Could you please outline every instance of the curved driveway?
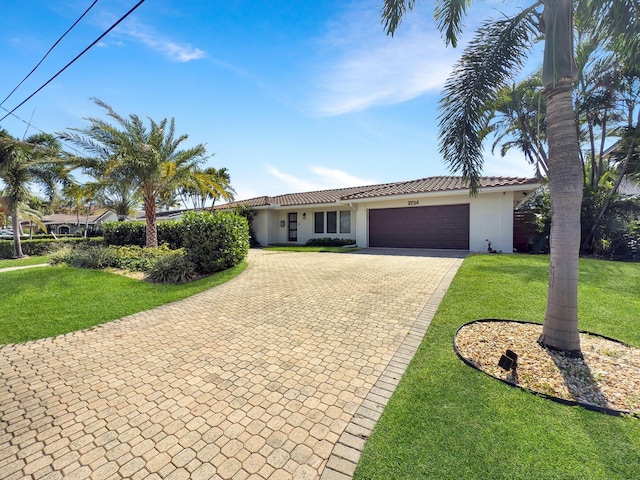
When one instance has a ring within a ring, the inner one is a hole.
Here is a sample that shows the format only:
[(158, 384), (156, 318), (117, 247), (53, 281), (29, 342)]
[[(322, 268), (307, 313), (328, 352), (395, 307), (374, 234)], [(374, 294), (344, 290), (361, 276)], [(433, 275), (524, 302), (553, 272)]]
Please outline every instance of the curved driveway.
[(233, 281), (187, 299), (84, 331), (53, 338), (0, 348), (0, 478), (95, 479), (145, 478), (198, 479), (350, 478), (363, 444), (421, 339), (449, 283), (463, 259), (464, 253), (373, 249), (345, 254), (291, 253), (250, 250), (248, 270)]

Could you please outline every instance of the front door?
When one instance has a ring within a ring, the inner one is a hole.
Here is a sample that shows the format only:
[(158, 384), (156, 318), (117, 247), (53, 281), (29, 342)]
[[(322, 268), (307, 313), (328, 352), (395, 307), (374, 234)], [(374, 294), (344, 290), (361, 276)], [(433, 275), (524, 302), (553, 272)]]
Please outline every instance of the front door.
[(292, 213), (288, 213), (288, 241), (297, 241), (297, 214), (298, 213), (294, 212)]

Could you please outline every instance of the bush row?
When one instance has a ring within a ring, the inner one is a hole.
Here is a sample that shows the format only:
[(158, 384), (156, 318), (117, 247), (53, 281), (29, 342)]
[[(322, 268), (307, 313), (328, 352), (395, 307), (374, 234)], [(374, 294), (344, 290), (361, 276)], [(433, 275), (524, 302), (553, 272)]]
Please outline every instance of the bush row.
[[(163, 283), (180, 283), (188, 281), (198, 274), (209, 274), (235, 266), (246, 257), (249, 247), (249, 230), (247, 218), (236, 214), (217, 212), (187, 212), (181, 220), (164, 222), (159, 225), (159, 242), (164, 242), (160, 248), (142, 248), (139, 243), (144, 243), (145, 225), (137, 223), (113, 222), (104, 224), (105, 240), (106, 246), (97, 247), (92, 246), (62, 251), (52, 257), (52, 262), (87, 268), (103, 268), (110, 267), (147, 272), (152, 281)], [(160, 235), (161, 228), (164, 236)]]
[[(144, 246), (146, 242), (146, 226), (145, 222), (107, 222), (102, 225), (105, 245), (127, 246)], [(169, 220), (157, 223), (158, 244), (167, 244), (170, 249), (177, 249), (183, 247), (183, 228), (182, 221)]]
[(337, 238), (324, 237), (320, 238), (314, 238), (307, 241), (306, 245), (310, 246), (331, 247), (338, 247), (348, 245), (353, 245), (356, 243), (354, 239)]
[[(188, 258), (194, 265), (197, 272), (203, 274), (207, 274), (226, 269), (238, 264), (247, 254), (249, 246), (249, 234), (248, 221), (244, 216), (231, 213), (201, 211), (203, 212), (186, 212), (182, 219), (174, 221), (165, 221), (157, 224), (158, 232), (158, 243), (167, 245), (172, 251), (183, 247)], [(108, 222), (103, 225), (105, 244), (117, 246), (141, 246), (145, 244), (146, 227), (143, 222)]]
[[(66, 245), (80, 245), (84, 244), (91, 245), (97, 245), (103, 242), (102, 238), (78, 238), (68, 237), (70, 238), (52, 239), (21, 240), (21, 247), (24, 254), (29, 256), (46, 255)], [(13, 258), (14, 253), (13, 244), (13, 240), (0, 240), (0, 258), (4, 259)]]

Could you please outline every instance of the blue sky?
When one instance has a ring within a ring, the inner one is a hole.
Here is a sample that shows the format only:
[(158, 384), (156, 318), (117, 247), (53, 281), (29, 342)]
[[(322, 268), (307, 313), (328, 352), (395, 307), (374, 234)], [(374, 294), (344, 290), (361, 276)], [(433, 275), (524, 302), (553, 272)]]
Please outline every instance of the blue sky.
[[(72, 66), (15, 113), (23, 120), (8, 117), (0, 125), (21, 138), (29, 118), (38, 129), (51, 132), (87, 126), (86, 117), (105, 115), (89, 98), (100, 98), (124, 116), (133, 113), (156, 120), (175, 117), (177, 133), (188, 133), (187, 146), (203, 142), (212, 156), (207, 165), (228, 168), (239, 199), (301, 191), (397, 181), (450, 174), (438, 152), (437, 125), (437, 103), (443, 83), (463, 49), (446, 48), (432, 21), (432, 2), (419, 2), (415, 11), (408, 15), (394, 38), (386, 36), (379, 19), (381, 0), (270, 1), (256, 0), (149, 0)], [(91, 0), (23, 0), (3, 3), (0, 21), (0, 99), (5, 97), (80, 14), (91, 4)], [(12, 109), (94, 40), (137, 1), (133, 0), (101, 0), (45, 61), (33, 76), (2, 107)], [(514, 152), (504, 159), (487, 153), (485, 175), (532, 176), (534, 171)], [(472, 7), (465, 31), (468, 39), (476, 23), (487, 14), (497, 16), (504, 3), (487, 1)]]

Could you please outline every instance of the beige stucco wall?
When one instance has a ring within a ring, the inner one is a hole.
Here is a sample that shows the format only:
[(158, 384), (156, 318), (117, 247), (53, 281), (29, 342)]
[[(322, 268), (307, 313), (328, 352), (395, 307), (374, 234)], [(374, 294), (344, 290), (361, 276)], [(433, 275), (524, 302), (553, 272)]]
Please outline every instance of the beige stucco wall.
[[(352, 238), (359, 247), (368, 247), (368, 210), (375, 208), (410, 208), (409, 202), (419, 201), (417, 206), (428, 206), (462, 204), (470, 204), (470, 251), (487, 251), (487, 239), (491, 240), (493, 249), (508, 253), (513, 252), (513, 223), (514, 191), (499, 190), (488, 192), (482, 192), (476, 197), (470, 197), (467, 191), (456, 194), (444, 193), (395, 197), (389, 200), (382, 199), (375, 201), (351, 202), (326, 206), (259, 209), (254, 222), (254, 227), (257, 238), (261, 245), (288, 243), (288, 213), (295, 211), (298, 215), (298, 244), (303, 244), (312, 238), (324, 237), (341, 238)], [(314, 234), (314, 212), (340, 211), (351, 210), (351, 234)], [(280, 221), (284, 221), (284, 227), (280, 226)], [(522, 195), (518, 191), (514, 195)]]
[(418, 201), (416, 207), (429, 206), (463, 204), (470, 204), (470, 251), (487, 251), (487, 239), (491, 240), (493, 249), (509, 253), (513, 252), (513, 191), (507, 191), (503, 192), (481, 193), (476, 197), (470, 197), (466, 192), (456, 195), (418, 196), (407, 196), (390, 200), (372, 201), (357, 203), (357, 224), (361, 227), (358, 231), (356, 239), (358, 246), (368, 246), (368, 209), (387, 208), (412, 208), (408, 203)]

